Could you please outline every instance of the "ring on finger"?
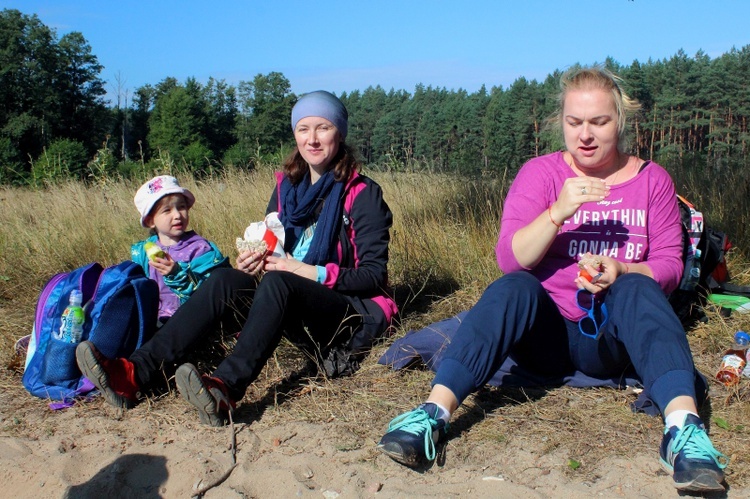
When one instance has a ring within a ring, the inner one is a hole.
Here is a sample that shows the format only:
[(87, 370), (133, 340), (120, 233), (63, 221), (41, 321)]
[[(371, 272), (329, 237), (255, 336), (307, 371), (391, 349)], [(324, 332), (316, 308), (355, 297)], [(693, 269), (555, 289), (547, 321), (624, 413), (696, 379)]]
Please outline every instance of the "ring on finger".
[(581, 189), (581, 193), (582, 195), (586, 195), (587, 191), (586, 193), (586, 188), (584, 185)]

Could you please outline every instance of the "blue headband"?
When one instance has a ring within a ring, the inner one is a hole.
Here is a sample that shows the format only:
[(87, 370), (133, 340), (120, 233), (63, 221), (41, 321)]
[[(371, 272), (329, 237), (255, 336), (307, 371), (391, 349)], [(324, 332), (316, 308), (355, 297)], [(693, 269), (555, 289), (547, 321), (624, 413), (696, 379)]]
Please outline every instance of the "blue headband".
[(308, 93), (299, 98), (292, 110), (291, 119), (292, 130), (295, 130), (297, 124), (301, 119), (312, 116), (321, 117), (331, 121), (340, 133), (343, 139), (347, 136), (348, 122), (348, 113), (342, 102), (334, 95), (326, 91), (321, 90)]

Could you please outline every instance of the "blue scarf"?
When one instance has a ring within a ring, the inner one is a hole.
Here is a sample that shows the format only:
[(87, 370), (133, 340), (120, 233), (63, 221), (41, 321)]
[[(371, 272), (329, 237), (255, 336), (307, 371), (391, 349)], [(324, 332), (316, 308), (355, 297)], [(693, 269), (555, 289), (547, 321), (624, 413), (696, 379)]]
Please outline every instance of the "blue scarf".
[(322, 209), (317, 217), (317, 225), (315, 229), (309, 250), (303, 259), (304, 263), (315, 265), (323, 265), (327, 263), (337, 261), (336, 252), (342, 209), (345, 181), (335, 181), (333, 171), (329, 170), (314, 184), (310, 184), (310, 174), (308, 170), (301, 182), (294, 186), (286, 176), (280, 185), (281, 207), (280, 219), (285, 229), (285, 251), (289, 253), (293, 250), (304, 230), (316, 221), (316, 213), (321, 201), (325, 200)]

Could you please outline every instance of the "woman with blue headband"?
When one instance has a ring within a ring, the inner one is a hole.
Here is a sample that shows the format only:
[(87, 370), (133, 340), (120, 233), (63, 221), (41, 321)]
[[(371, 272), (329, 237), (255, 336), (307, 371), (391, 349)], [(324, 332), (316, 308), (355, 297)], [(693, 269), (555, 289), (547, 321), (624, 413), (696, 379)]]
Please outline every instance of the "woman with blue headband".
[(285, 258), (254, 249), (242, 251), (236, 261), (236, 269), (218, 269), (154, 336), (128, 358), (105, 359), (90, 342), (84, 342), (77, 348), (77, 360), (83, 374), (95, 384), (110, 405), (127, 408), (135, 405), (142, 389), (163, 378), (162, 368), (181, 363), (209, 333), (220, 329), (240, 332), (235, 347), (211, 375), (199, 373), (193, 364), (181, 364), (174, 376), (181, 396), (197, 408), (202, 423), (218, 426), (224, 424), (226, 415), (244, 396), (284, 336), (314, 354), (329, 376), (350, 374), (372, 342), (387, 330), (397, 309), (388, 292), (387, 265), (392, 215), (378, 184), (358, 173), (359, 165), (346, 141), (349, 114), (340, 100), (331, 93), (316, 90), (301, 97), (292, 110), (291, 124), (297, 146), (283, 164), (266, 211), (278, 213), (285, 230)]

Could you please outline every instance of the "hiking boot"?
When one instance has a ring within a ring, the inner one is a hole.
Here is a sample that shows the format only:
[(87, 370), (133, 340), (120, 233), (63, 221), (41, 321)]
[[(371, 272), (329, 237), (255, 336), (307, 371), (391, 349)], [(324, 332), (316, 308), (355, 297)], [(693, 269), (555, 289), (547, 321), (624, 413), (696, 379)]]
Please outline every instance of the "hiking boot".
[(723, 485), (724, 477), (723, 469), (727, 466), (729, 459), (714, 448), (705, 430), (704, 424), (697, 416), (690, 414), (686, 416), (683, 429), (673, 426), (665, 429), (664, 436), (660, 448), (660, 463), (665, 470), (673, 474), (674, 483), (677, 490), (692, 492), (722, 492), (726, 489)]
[(378, 444), (378, 449), (396, 461), (410, 467), (415, 467), (433, 462), (436, 457), (436, 444), (445, 435), (449, 425), (441, 419), (437, 418), (439, 410), (435, 404), (425, 403), (413, 410), (399, 415), (390, 422), (387, 433), (383, 436)]
[(234, 409), (236, 404), (230, 397), (223, 381), (218, 378), (200, 374), (194, 365), (187, 363), (182, 365), (176, 370), (175, 379), (180, 395), (198, 410), (201, 423), (213, 426), (223, 426), (226, 422), (226, 413)]
[(83, 341), (76, 347), (76, 360), (79, 368), (84, 376), (92, 382), (110, 405), (120, 408), (133, 408), (140, 395), (140, 388), (135, 379), (135, 367), (133, 363), (123, 358), (108, 359), (103, 356), (90, 341)]

